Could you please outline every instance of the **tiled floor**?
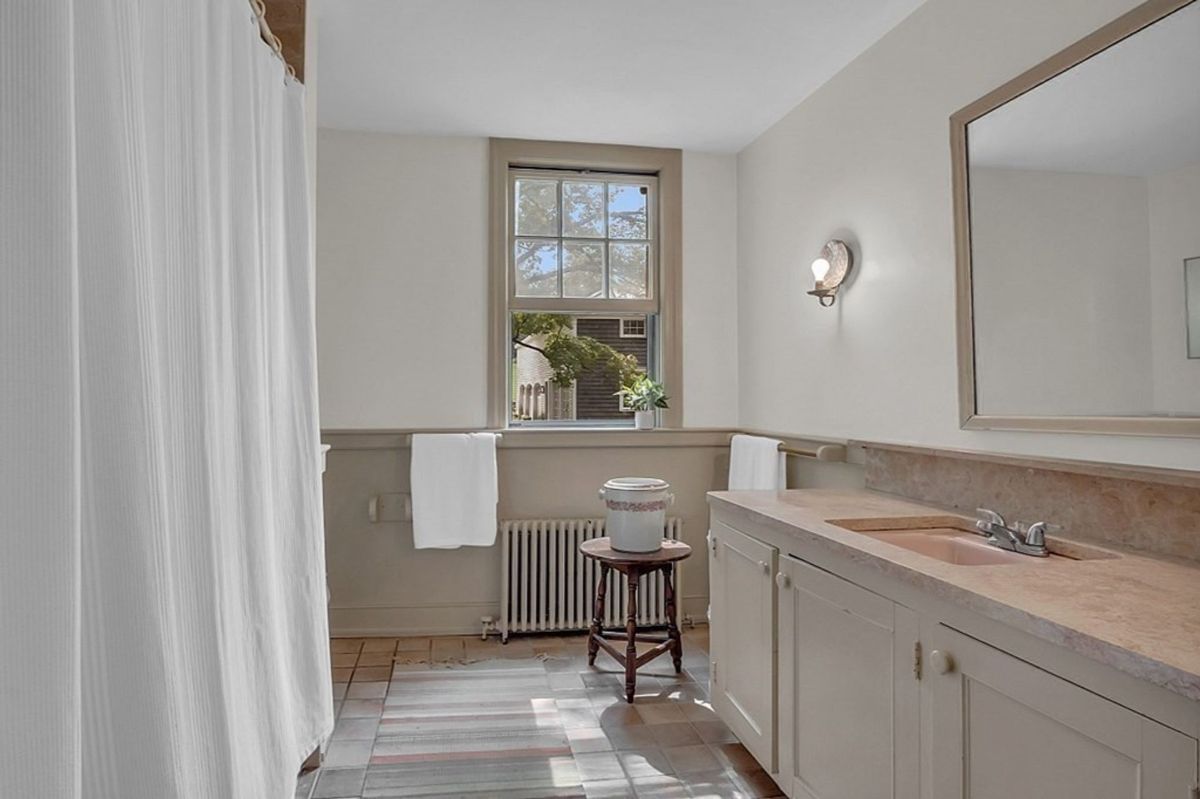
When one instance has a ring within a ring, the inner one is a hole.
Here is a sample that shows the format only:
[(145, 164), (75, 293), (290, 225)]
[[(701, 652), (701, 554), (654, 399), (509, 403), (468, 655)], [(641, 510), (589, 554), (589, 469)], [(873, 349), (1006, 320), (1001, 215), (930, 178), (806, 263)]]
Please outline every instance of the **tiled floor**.
[(296, 797), (327, 799), (410, 797), (698, 797), (768, 797), (781, 795), (777, 787), (712, 711), (707, 700), (708, 665), (705, 629), (684, 632), (684, 675), (675, 675), (668, 656), (641, 669), (635, 703), (627, 706), (623, 698), (623, 672), (601, 651), (595, 667), (587, 667), (584, 636), (526, 637), (501, 645), (495, 638), (335, 639), (331, 642), (337, 722), (321, 771), (303, 777)]

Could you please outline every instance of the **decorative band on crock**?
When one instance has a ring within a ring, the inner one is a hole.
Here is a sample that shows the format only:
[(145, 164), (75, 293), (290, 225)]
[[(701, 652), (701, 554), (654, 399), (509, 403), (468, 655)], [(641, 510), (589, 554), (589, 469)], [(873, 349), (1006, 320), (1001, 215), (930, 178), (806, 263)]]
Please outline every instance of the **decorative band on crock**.
[(661, 500), (642, 502), (634, 502), (605, 499), (606, 509), (617, 511), (644, 512), (649, 512), (665, 510), (668, 504), (666, 500)]

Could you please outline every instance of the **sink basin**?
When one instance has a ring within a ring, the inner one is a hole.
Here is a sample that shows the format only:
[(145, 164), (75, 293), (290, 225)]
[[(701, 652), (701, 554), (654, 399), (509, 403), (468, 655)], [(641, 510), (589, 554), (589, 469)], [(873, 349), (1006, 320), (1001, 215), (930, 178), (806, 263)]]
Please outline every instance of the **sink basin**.
[(968, 533), (948, 528), (931, 528), (925, 530), (909, 532), (895, 532), (885, 531), (864, 533), (873, 538), (938, 560), (957, 565), (997, 565), (1024, 562), (1035, 558), (1004, 550), (985, 543), (983, 538), (977, 535), (967, 538)]
[(922, 517), (869, 518), (859, 519), (831, 519), (829, 523), (949, 564), (968, 566), (1019, 564), (1031, 565), (1041, 563), (1115, 558), (1116, 554), (1100, 549), (1059, 539), (1048, 539), (1049, 557), (1041, 558), (1004, 550), (986, 543), (985, 539), (976, 533), (971, 520), (954, 516), (927, 516)]

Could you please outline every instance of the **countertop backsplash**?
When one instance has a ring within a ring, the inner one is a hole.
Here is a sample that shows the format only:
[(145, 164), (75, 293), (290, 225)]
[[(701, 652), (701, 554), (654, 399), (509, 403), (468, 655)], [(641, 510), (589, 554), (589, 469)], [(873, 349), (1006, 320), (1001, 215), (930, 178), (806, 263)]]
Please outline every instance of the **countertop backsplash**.
[(1086, 462), (1056, 461), (865, 443), (865, 482), (866, 488), (971, 513), (982, 507), (994, 509), (1011, 521), (1045, 521), (1062, 526), (1060, 536), (1131, 548), (1148, 553), (1200, 562), (1200, 474), (1164, 470), (1160, 471)]

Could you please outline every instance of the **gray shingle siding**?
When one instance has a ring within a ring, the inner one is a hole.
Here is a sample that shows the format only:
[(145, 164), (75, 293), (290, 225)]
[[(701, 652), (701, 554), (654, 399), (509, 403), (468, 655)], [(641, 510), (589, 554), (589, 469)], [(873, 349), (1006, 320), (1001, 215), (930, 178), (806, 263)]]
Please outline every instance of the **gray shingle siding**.
[[(579, 378), (576, 389), (576, 419), (626, 419), (631, 417), (632, 413), (620, 411), (618, 398), (614, 394), (619, 388), (618, 380), (602, 368), (587, 371)], [(643, 369), (647, 366), (647, 338), (621, 338), (620, 333), (620, 320), (581, 317), (577, 320), (576, 335), (591, 337), (622, 353), (634, 355)]]

